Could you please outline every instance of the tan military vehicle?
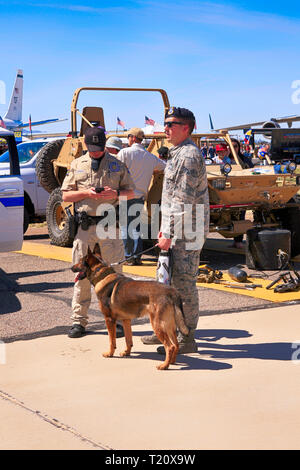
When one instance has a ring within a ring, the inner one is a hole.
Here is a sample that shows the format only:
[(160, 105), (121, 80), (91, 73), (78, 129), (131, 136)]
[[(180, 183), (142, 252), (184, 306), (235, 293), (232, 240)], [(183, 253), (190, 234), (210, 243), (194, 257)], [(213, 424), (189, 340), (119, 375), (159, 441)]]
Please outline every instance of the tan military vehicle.
[[(250, 229), (255, 227), (262, 228), (281, 227), (291, 231), (292, 249), (292, 255), (300, 254), (300, 205), (297, 199), (297, 193), (300, 189), (300, 178), (291, 164), (288, 173), (275, 174), (274, 169), (274, 162), (267, 160), (267, 165), (250, 168), (245, 168), (243, 163), (236, 154), (229, 134), (225, 132), (207, 134), (193, 133), (192, 137), (195, 143), (200, 147), (204, 139), (228, 144), (234, 157), (232, 165), (219, 165), (213, 164), (207, 165), (207, 170), (210, 201), (210, 231), (219, 233), (228, 238), (245, 233)], [(82, 91), (95, 90), (103, 91), (158, 92), (162, 96), (164, 112), (170, 107), (167, 93), (162, 89), (108, 88), (96, 88), (84, 87), (76, 90), (73, 97), (71, 108), (71, 136), (63, 139), (48, 143), (40, 154), (36, 164), (37, 174), (41, 184), (50, 194), (47, 209), (47, 220), (49, 235), (53, 244), (60, 246), (71, 246), (73, 239), (65, 209), (68, 204), (63, 204), (60, 188), (67, 171), (73, 159), (78, 158), (86, 150), (83, 136), (87, 126), (105, 126), (104, 113), (102, 107), (84, 107), (81, 113), (77, 108), (78, 96)], [(153, 178), (150, 186), (146, 203), (149, 217), (151, 217), (151, 204), (160, 203), (163, 175), (158, 175)], [(147, 135), (148, 150), (158, 156), (159, 147), (169, 146), (163, 133)], [(245, 211), (251, 215), (244, 220), (240, 216)], [(81, 117), (81, 127), (77, 130), (77, 116)], [(119, 138), (127, 135), (118, 134)]]

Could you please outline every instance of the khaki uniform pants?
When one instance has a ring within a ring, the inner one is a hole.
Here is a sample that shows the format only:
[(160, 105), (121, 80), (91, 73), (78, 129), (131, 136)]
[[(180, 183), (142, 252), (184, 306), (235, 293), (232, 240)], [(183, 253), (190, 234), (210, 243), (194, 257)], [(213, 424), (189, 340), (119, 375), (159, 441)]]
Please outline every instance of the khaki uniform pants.
[[(98, 243), (100, 247), (102, 258), (108, 264), (120, 261), (124, 259), (124, 249), (122, 239), (118, 238), (119, 234), (117, 230), (117, 239), (107, 239), (103, 240), (98, 238), (96, 232), (96, 225), (94, 225), (89, 227), (87, 231), (83, 231), (79, 226), (78, 231), (73, 243), (72, 258), (72, 264), (77, 264), (82, 257), (86, 255), (88, 251), (88, 246), (92, 252), (96, 243)], [(91, 290), (92, 286), (87, 279), (83, 279), (76, 282), (74, 286), (74, 290), (72, 302), (72, 316), (73, 324), (80, 324), (84, 327), (88, 324), (88, 311), (91, 301)], [(121, 273), (122, 271), (122, 265), (114, 266), (115, 271)]]

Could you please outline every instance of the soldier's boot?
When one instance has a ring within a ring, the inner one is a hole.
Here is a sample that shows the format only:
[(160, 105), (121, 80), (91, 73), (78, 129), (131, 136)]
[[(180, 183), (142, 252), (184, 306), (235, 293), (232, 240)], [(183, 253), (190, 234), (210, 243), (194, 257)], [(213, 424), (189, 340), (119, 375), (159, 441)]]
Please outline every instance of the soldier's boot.
[(161, 344), (161, 342), (155, 334), (154, 333), (151, 335), (149, 335), (141, 337), (141, 340), (144, 344), (149, 345), (154, 345)]
[[(194, 338), (194, 336), (195, 330), (190, 329), (189, 335), (185, 336), (180, 332), (178, 333), (177, 337), (179, 345), (179, 349), (177, 354), (183, 354), (194, 353), (198, 351), (197, 343), (196, 342)], [(160, 346), (157, 348), (157, 352), (164, 355), (165, 351), (164, 346)]]

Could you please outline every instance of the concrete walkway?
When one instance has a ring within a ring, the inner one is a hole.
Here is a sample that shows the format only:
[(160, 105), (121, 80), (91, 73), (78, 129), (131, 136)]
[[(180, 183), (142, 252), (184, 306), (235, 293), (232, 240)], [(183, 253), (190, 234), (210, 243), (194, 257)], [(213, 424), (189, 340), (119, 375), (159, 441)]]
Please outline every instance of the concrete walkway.
[(208, 316), (199, 319), (197, 338), (199, 349), (197, 354), (178, 356), (178, 362), (167, 371), (157, 371), (156, 366), (162, 358), (156, 353), (156, 347), (143, 345), (139, 336), (152, 332), (148, 324), (134, 326), (134, 345), (132, 358), (119, 358), (124, 343), (124, 338), (117, 340), (116, 358), (104, 359), (101, 354), (109, 346), (106, 331), (100, 331), (78, 339), (70, 339), (64, 336), (55, 336), (0, 345), (0, 413), (1, 417), (0, 438), (0, 449), (177, 449), (298, 449), (300, 432), (300, 353), (299, 304), (233, 314)]

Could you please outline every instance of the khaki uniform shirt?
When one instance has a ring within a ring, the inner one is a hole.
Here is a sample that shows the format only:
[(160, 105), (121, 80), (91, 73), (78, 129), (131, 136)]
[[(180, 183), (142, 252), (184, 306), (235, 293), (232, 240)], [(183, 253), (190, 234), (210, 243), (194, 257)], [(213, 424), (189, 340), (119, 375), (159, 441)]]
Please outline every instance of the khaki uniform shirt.
[[(61, 190), (66, 191), (72, 191), (107, 186), (114, 190), (134, 190), (135, 186), (132, 180), (126, 165), (107, 152), (101, 159), (99, 167), (97, 171), (92, 170), (91, 165), (91, 158), (88, 153), (74, 160), (71, 164), (70, 170), (67, 173), (62, 185)], [(75, 203), (77, 211), (85, 211), (91, 216), (97, 216), (97, 207), (101, 204), (111, 204), (115, 206), (119, 203), (117, 198), (109, 200), (101, 201), (101, 199), (96, 200), (87, 198)]]

